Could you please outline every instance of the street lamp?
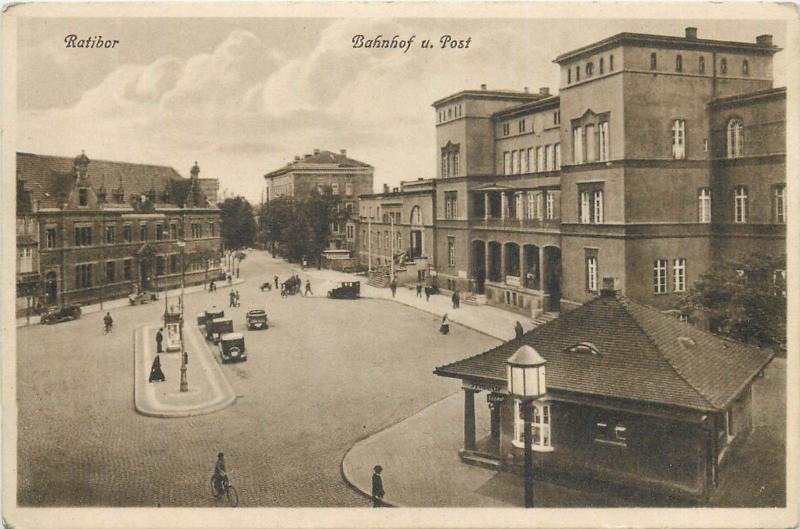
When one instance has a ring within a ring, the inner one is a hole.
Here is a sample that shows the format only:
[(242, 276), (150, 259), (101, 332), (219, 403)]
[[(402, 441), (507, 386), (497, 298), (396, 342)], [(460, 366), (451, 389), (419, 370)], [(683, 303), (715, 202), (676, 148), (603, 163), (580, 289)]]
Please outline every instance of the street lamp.
[(184, 287), (185, 269), (184, 252), (186, 244), (182, 239), (176, 243), (180, 247), (181, 265), (181, 281), (180, 304), (180, 324), (179, 328), (180, 332), (181, 362), (180, 374), (181, 372), (180, 385), (180, 392), (188, 392), (187, 369), (187, 354), (185, 350), (183, 329), (184, 321)]
[(533, 402), (545, 395), (546, 391), (545, 361), (534, 348), (528, 345), (523, 345), (507, 361), (507, 378), (509, 393), (516, 399), (521, 400), (524, 423), (524, 446), (525, 462), (524, 475), (525, 497), (525, 507), (530, 508), (534, 507), (533, 484), (532, 418), (532, 410)]

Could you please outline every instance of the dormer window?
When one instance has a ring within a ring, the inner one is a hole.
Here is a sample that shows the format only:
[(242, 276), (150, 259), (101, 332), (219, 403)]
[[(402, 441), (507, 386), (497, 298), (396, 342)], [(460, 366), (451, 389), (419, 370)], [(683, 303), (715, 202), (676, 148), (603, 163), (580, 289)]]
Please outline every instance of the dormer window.
[(601, 354), (597, 348), (593, 343), (589, 342), (580, 342), (576, 344), (567, 348), (565, 351), (573, 353), (585, 354), (592, 355), (601, 356)]
[(79, 202), (79, 206), (82, 207), (87, 207), (88, 205), (88, 191), (90, 191), (86, 188), (81, 188), (80, 187), (78, 196)]

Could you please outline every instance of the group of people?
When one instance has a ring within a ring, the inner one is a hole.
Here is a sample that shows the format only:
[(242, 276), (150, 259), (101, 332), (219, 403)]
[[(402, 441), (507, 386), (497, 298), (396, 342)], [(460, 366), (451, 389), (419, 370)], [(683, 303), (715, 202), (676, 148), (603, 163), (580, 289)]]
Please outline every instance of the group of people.
[(230, 301), (229, 302), (229, 307), (239, 307), (240, 305), (239, 293), (238, 290), (232, 290), (229, 294)]
[(165, 376), (161, 367), (160, 357), (159, 354), (163, 352), (163, 328), (159, 328), (155, 335), (156, 347), (157, 348), (156, 355), (152, 364), (149, 378), (149, 382), (161, 382), (165, 381)]
[[(287, 280), (280, 284), (280, 288), (281, 296), (285, 298), (289, 295), (300, 291), (302, 284), (301, 278), (296, 274), (289, 277)], [(305, 283), (305, 288), (302, 294), (304, 296), (313, 295), (310, 280), (307, 279)], [(279, 279), (277, 275), (274, 278), (276, 289), (279, 283)]]

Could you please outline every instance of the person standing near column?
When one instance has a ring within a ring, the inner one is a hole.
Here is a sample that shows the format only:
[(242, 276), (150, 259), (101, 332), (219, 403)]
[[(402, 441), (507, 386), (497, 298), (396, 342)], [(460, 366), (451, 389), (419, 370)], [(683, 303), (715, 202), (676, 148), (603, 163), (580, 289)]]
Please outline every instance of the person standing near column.
[(163, 351), (162, 347), (163, 337), (163, 328), (159, 328), (155, 336), (155, 338), (157, 349), (157, 353), (162, 353)]

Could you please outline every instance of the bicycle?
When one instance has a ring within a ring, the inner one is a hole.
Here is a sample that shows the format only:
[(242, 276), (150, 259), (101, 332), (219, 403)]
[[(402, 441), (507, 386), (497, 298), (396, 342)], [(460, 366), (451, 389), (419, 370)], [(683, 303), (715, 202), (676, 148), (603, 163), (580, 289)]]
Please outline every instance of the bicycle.
[(211, 487), (213, 496), (217, 499), (223, 498), (227, 499), (231, 507), (237, 507), (239, 503), (237, 490), (231, 484), (228, 478), (217, 480), (216, 476), (211, 476)]

